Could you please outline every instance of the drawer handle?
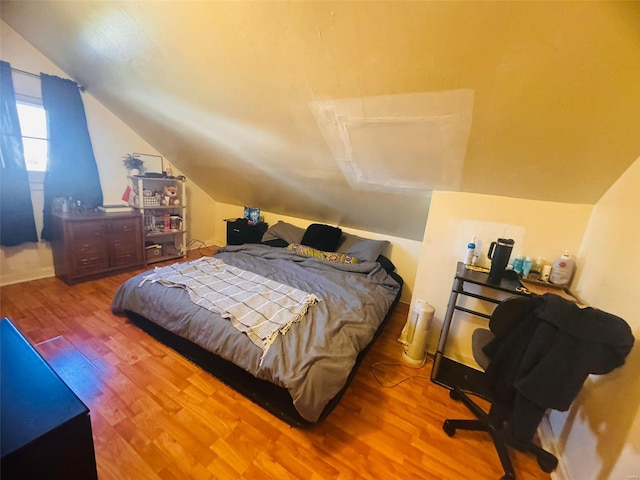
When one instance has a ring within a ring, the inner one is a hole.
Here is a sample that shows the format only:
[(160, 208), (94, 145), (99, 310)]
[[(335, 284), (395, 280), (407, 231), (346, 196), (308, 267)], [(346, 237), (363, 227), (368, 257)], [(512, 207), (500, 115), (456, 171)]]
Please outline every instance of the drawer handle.
[(87, 257), (89, 258), (84, 258), (80, 260), (81, 265), (86, 266), (96, 264), (100, 261), (100, 257)]

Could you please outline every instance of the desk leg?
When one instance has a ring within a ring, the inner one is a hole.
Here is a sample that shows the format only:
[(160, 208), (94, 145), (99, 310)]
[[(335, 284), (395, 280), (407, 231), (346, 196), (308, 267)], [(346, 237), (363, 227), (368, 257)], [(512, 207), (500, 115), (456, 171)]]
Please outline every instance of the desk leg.
[(438, 383), (437, 380), (438, 373), (443, 355), (451, 323), (457, 300), (458, 294), (462, 287), (462, 280), (456, 277), (453, 282), (452, 289), (446, 312), (444, 317), (439, 339), (437, 350), (435, 354), (431, 377), (432, 381)]

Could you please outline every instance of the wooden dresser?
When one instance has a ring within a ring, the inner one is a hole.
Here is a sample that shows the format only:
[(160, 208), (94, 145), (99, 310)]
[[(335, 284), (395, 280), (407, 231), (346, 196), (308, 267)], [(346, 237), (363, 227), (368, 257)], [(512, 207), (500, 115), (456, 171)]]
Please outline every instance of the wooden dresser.
[(127, 270), (141, 267), (145, 264), (144, 253), (142, 215), (138, 212), (114, 213), (91, 212), (87, 213), (54, 213), (52, 249), (56, 276), (70, 284), (101, 277)]

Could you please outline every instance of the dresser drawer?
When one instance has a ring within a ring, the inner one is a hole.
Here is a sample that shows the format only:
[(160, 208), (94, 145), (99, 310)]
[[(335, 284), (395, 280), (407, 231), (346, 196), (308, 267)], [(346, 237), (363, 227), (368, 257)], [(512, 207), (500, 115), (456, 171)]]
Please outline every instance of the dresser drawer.
[(134, 233), (138, 231), (138, 225), (140, 224), (140, 220), (136, 218), (125, 218), (121, 219), (115, 219), (109, 223), (109, 233), (117, 234), (120, 233)]
[(80, 251), (73, 257), (75, 270), (74, 274), (91, 274), (109, 268), (109, 258), (105, 248), (100, 246), (100, 247), (87, 248)]
[(94, 239), (102, 239), (107, 233), (107, 223), (100, 221), (89, 221), (87, 222), (73, 222), (68, 224), (68, 228), (70, 235), (72, 241), (90, 241)]

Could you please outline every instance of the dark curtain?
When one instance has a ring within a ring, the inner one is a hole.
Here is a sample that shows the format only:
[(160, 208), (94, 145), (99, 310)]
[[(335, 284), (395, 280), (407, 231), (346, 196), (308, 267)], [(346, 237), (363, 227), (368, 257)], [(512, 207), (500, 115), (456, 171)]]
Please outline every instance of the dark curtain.
[(47, 113), (47, 121), (49, 140), (49, 162), (44, 182), (44, 206), (42, 239), (51, 240), (52, 203), (55, 197), (72, 197), (74, 202), (80, 201), (83, 208), (90, 209), (102, 204), (103, 198), (99, 175), (88, 130), (84, 107), (77, 84), (73, 81), (41, 73), (42, 98), (44, 107)]
[(28, 242), (38, 242), (34, 217), (27, 170), (24, 158), (24, 153), (11, 72), (11, 68), (9, 63), (1, 61), (0, 70), (1, 79), (0, 90), (0, 137), (0, 161), (2, 170), (0, 184), (0, 244), (4, 246), (13, 246)]

